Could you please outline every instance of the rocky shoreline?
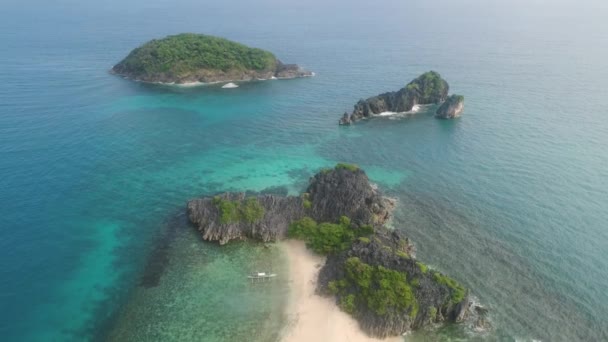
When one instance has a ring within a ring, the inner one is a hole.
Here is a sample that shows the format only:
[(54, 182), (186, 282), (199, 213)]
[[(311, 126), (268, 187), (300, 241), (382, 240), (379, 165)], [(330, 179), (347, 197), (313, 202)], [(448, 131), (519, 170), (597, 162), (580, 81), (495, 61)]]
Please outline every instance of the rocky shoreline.
[(459, 322), (473, 318), (480, 324), (486, 325), (485, 311), (472, 304), (468, 290), (448, 276), (433, 270), (416, 259), (414, 246), (406, 236), (383, 227), (391, 216), (395, 201), (383, 196), (369, 181), (364, 171), (353, 165), (339, 164), (334, 168), (322, 170), (310, 179), (306, 192), (298, 196), (261, 195), (248, 197), (241, 193), (226, 193), (221, 195), (191, 200), (188, 204), (188, 217), (201, 234), (203, 239), (224, 244), (232, 240), (250, 238), (266, 242), (280, 240), (290, 236), (304, 239), (312, 250), (326, 252), (328, 258), (319, 273), (317, 290), (319, 294), (334, 298), (338, 306), (358, 321), (362, 330), (370, 336), (379, 337), (395, 336), (429, 325), (448, 322)]
[[(298, 196), (279, 196), (269, 194), (246, 198), (245, 193), (225, 193), (217, 196), (190, 200), (187, 207), (189, 218), (201, 233), (203, 239), (224, 244), (232, 240), (251, 238), (265, 242), (281, 240), (286, 237), (289, 224), (307, 216), (321, 222), (334, 222), (347, 215), (357, 226), (368, 225), (381, 226), (387, 221), (394, 206), (394, 200), (382, 197), (378, 191), (372, 187), (363, 171), (359, 169), (353, 171), (339, 165), (335, 168), (323, 170), (312, 178), (306, 192)], [(243, 213), (255, 209), (264, 212), (253, 220), (243, 218)], [(258, 205), (253, 205), (251, 199), (255, 199)]]
[[(404, 87), (397, 91), (384, 93), (364, 100), (359, 100), (355, 105), (351, 113), (345, 112), (339, 122), (340, 125), (350, 125), (357, 121), (379, 115), (379, 114), (389, 112), (399, 113), (410, 112), (415, 106), (420, 105), (439, 104), (443, 103), (448, 99), (449, 85), (447, 81), (443, 79), (439, 73), (433, 71), (429, 71), (421, 75), (409, 83)], [(464, 107), (463, 104), (457, 115), (442, 115), (437, 117), (448, 118), (452, 118), (458, 116), (463, 112)]]
[(226, 71), (218, 70), (201, 69), (178, 77), (166, 74), (148, 75), (139, 75), (131, 71), (118, 64), (108, 71), (110, 74), (117, 75), (129, 80), (146, 83), (166, 85), (195, 85), (212, 84), (228, 82), (245, 82), (276, 79), (290, 79), (310, 77), (314, 76), (313, 72), (306, 70), (295, 64), (284, 64), (279, 60), (277, 60), (276, 68), (272, 70), (265, 70), (261, 71), (253, 70), (230, 70)]

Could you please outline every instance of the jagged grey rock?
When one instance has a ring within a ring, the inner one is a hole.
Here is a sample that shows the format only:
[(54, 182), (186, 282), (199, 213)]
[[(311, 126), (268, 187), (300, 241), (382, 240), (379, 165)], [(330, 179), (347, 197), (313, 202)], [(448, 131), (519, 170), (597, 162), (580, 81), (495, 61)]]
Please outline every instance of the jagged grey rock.
[[(364, 171), (360, 169), (353, 171), (337, 168), (323, 171), (311, 178), (307, 191), (301, 196), (289, 196), (263, 195), (255, 197), (264, 209), (264, 216), (256, 222), (247, 222), (243, 220), (224, 224), (220, 223), (220, 211), (212, 197), (190, 200), (187, 207), (190, 221), (196, 226), (205, 240), (214, 241), (224, 244), (233, 239), (241, 239), (248, 237), (263, 241), (273, 241), (285, 237), (289, 223), (302, 218), (308, 216), (320, 222), (337, 222), (341, 216), (348, 216), (354, 224), (380, 226), (387, 221), (394, 206), (394, 201), (383, 197), (370, 183), (368, 178)], [(232, 201), (242, 201), (246, 198), (244, 193), (227, 193), (219, 195), (219, 198)], [(305, 208), (304, 198), (310, 202), (310, 208)]]
[(354, 107), (353, 111), (349, 116), (346, 112), (340, 120), (338, 124), (347, 125), (362, 119), (385, 112), (407, 112), (412, 110), (415, 105), (422, 104), (437, 104), (446, 100), (449, 90), (449, 84), (437, 72), (431, 71), (423, 74), (406, 85), (406, 86), (395, 92), (387, 92), (364, 100), (360, 100)]
[[(382, 228), (377, 230), (369, 242), (358, 241), (353, 244), (349, 250), (338, 254), (329, 255), (325, 264), (320, 270), (317, 289), (320, 294), (328, 293), (328, 282), (344, 279), (346, 275), (344, 264), (348, 258), (357, 257), (363, 262), (372, 266), (380, 266), (404, 273), (407, 280), (418, 279), (418, 284), (414, 293), (419, 310), (414, 318), (406, 312), (399, 314), (391, 313), (381, 316), (364, 306), (358, 306), (354, 315), (359, 322), (360, 326), (368, 335), (383, 338), (389, 336), (396, 336), (422, 327), (430, 324), (444, 321), (455, 322), (462, 320), (469, 313), (470, 301), (467, 295), (460, 303), (451, 303), (450, 298), (451, 289), (447, 286), (436, 282), (431, 271), (423, 271), (414, 256), (414, 248), (410, 241), (399, 232)], [(436, 309), (435, 317), (430, 317), (432, 308)], [(340, 302), (339, 295), (335, 301)]]
[(464, 97), (460, 95), (456, 95), (454, 94), (449, 97), (438, 109), (436, 112), (436, 117), (443, 119), (451, 119), (459, 117), (463, 113), (464, 109)]
[(191, 200), (188, 204), (188, 214), (190, 221), (198, 228), (204, 240), (217, 241), (222, 244), (234, 239), (252, 238), (263, 241), (273, 241), (285, 237), (290, 223), (307, 216), (319, 222), (337, 222), (341, 216), (348, 216), (354, 226), (372, 225), (374, 234), (354, 241), (347, 250), (329, 255), (318, 276), (317, 290), (319, 294), (335, 296), (336, 303), (357, 289), (356, 287), (346, 288), (346, 292), (336, 293), (330, 291), (330, 282), (347, 278), (346, 260), (355, 256), (362, 262), (373, 267), (382, 267), (402, 274), (412, 290), (416, 309), (391, 307), (389, 312), (383, 315), (369, 308), (365, 301), (359, 301), (351, 313), (368, 335), (378, 337), (396, 336), (432, 324), (444, 322), (461, 322), (467, 319), (474, 319), (472, 325), (486, 329), (490, 326), (486, 317), (487, 309), (472, 305), (471, 298), (462, 286), (456, 287), (440, 280), (443, 275), (428, 268), (416, 260), (414, 247), (410, 240), (400, 232), (387, 229), (383, 226), (390, 218), (396, 202), (385, 197), (370, 182), (364, 171), (352, 165), (338, 164), (335, 168), (322, 170), (310, 179), (306, 192), (299, 196), (282, 196), (267, 194), (256, 194), (252, 196), (264, 210), (263, 215), (252, 222), (237, 220), (222, 224), (222, 214), (218, 206), (224, 201), (243, 204), (246, 200), (245, 193), (227, 193), (214, 197), (209, 197)]

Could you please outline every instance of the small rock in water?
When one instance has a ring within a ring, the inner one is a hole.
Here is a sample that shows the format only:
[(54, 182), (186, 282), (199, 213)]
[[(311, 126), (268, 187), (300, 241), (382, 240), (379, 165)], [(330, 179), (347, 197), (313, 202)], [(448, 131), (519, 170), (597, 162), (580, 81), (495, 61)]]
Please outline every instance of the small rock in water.
[(447, 98), (447, 99), (438, 109), (436, 113), (436, 117), (442, 119), (451, 119), (459, 117), (463, 113), (464, 109), (464, 97), (460, 95), (456, 95), (454, 94)]
[(350, 125), (352, 123), (351, 116), (351, 115), (346, 112), (342, 115), (344, 116), (339, 120), (339, 124), (342, 125)]
[(232, 83), (228, 83), (221, 87), (225, 89), (238, 88), (238, 85), (234, 83), (230, 82)]

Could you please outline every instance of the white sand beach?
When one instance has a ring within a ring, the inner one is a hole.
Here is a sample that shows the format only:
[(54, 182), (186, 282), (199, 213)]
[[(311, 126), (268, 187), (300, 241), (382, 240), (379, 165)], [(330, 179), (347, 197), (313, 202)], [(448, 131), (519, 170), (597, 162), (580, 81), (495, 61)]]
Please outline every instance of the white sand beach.
[(328, 341), (335, 342), (360, 342), (383, 341), (401, 341), (399, 337), (381, 340), (369, 337), (361, 331), (356, 321), (347, 314), (340, 310), (331, 299), (322, 297), (315, 294), (315, 290), (318, 271), (324, 262), (324, 257), (318, 256), (307, 250), (304, 243), (300, 241), (286, 240), (282, 245), (288, 257), (289, 268), (290, 272), (289, 278), (290, 290), (290, 300), (287, 311), (288, 324), (284, 333), (282, 342), (291, 342)]

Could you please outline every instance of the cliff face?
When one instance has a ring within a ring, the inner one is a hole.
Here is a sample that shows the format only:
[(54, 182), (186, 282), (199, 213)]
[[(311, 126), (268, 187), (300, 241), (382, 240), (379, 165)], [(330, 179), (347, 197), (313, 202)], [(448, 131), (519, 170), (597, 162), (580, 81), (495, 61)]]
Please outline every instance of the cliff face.
[[(459, 322), (465, 320), (470, 314), (471, 303), (464, 289), (455, 283), (443, 280), (445, 276), (428, 269), (427, 266), (417, 261), (413, 255), (414, 248), (408, 239), (398, 232), (379, 229), (370, 239), (359, 239), (345, 252), (328, 256), (326, 263), (319, 272), (318, 292), (336, 296), (336, 301), (341, 308), (349, 311), (357, 319), (362, 329), (371, 336), (381, 337), (394, 336), (431, 324), (441, 322)], [(402, 277), (401, 292), (409, 293), (411, 297), (404, 296), (400, 301), (409, 301), (408, 306), (400, 307), (387, 301), (394, 293), (388, 291), (382, 295), (387, 298), (386, 302), (381, 296), (379, 303), (374, 303), (374, 297), (366, 294), (366, 290), (376, 291), (386, 291), (382, 286), (382, 281), (388, 281), (388, 277), (382, 280), (376, 279), (377, 275), (357, 278), (357, 276), (350, 273), (349, 264), (354, 260), (365, 266), (357, 270), (361, 274), (365, 274), (366, 270), (395, 271)], [(348, 297), (352, 298), (352, 307), (348, 307)]]
[[(301, 197), (284, 197), (272, 195), (264, 195), (251, 198), (261, 206), (261, 215), (248, 220), (239, 213), (245, 210), (246, 199), (244, 193), (226, 193), (215, 197), (190, 200), (187, 207), (189, 219), (201, 233), (204, 240), (217, 241), (221, 244), (225, 244), (231, 240), (242, 239), (247, 237), (266, 242), (283, 238), (286, 234), (289, 223), (304, 216), (304, 210)], [(232, 217), (228, 219), (221, 219), (226, 215), (226, 211), (230, 211)]]
[(449, 97), (438, 109), (436, 113), (436, 118), (447, 119), (451, 119), (456, 118), (460, 116), (464, 110), (464, 97), (459, 95), (454, 94)]
[(384, 197), (371, 185), (365, 172), (358, 168), (350, 170), (339, 165), (335, 169), (322, 171), (313, 177), (307, 190), (308, 197), (311, 202), (311, 208), (309, 216), (319, 222), (337, 222), (341, 216), (348, 216), (356, 226), (370, 225), (375, 226), (381, 226), (389, 219), (394, 206), (394, 201)]
[[(354, 224), (379, 226), (388, 220), (394, 205), (393, 201), (384, 198), (371, 185), (365, 172), (357, 168), (352, 170), (337, 167), (323, 171), (312, 177), (306, 193), (301, 196), (290, 196), (262, 195), (247, 199), (243, 193), (227, 193), (217, 196), (191, 200), (188, 204), (188, 215), (190, 220), (202, 234), (203, 239), (224, 244), (233, 239), (252, 238), (263, 241), (274, 241), (285, 237), (289, 224), (306, 216), (310, 217), (320, 222), (337, 222), (342, 215), (351, 218)], [(247, 217), (246, 212), (256, 209), (258, 214)], [(254, 199), (261, 208), (252, 205)]]
[(384, 93), (377, 96), (371, 97), (366, 100), (360, 100), (355, 106), (351, 114), (345, 113), (339, 123), (342, 124), (350, 124), (361, 119), (370, 117), (383, 112), (406, 112), (411, 111), (414, 106), (420, 104), (435, 104), (443, 102), (447, 97), (449, 89), (448, 83), (436, 72), (430, 71), (420, 76), (412, 81), (403, 88), (398, 91)]

